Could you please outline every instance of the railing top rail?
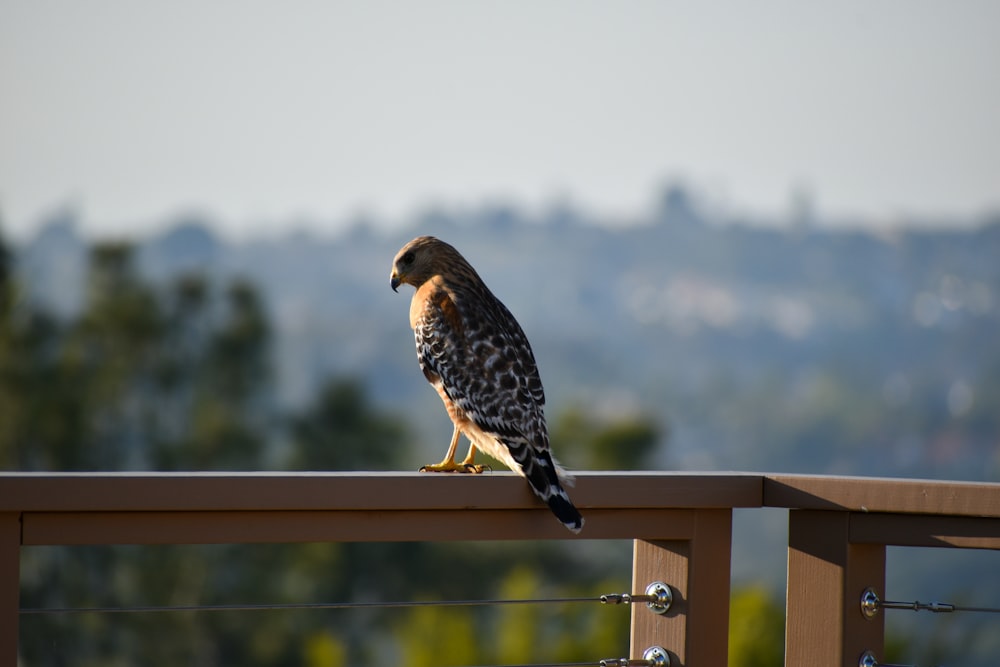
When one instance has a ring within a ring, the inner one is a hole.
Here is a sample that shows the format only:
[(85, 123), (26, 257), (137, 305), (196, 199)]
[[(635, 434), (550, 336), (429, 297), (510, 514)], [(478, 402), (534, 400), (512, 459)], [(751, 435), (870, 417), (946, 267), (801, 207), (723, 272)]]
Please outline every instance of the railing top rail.
[[(0, 473), (0, 512), (254, 511), (365, 510), (499, 510), (538, 509), (538, 505), (521, 479), (508, 471), (476, 475), (434, 475), (411, 472), (134, 472), (122, 473), (88, 472), (84, 473)], [(571, 495), (580, 509), (749, 508), (760, 507), (992, 517), (1000, 517), (1000, 484), (994, 483), (833, 476), (747, 473), (633, 472), (580, 472)]]
[(945, 515), (1000, 518), (1000, 483), (968, 482), (911, 479), (808, 475), (768, 474), (763, 477), (763, 505), (793, 509), (844, 510), (860, 512)]
[[(359, 510), (501, 510), (538, 509), (538, 503), (523, 480), (509, 471), (474, 475), (456, 475), (401, 472), (209, 473), (108, 473), (0, 473), (0, 512), (260, 511)], [(762, 497), (761, 475), (740, 473), (581, 472), (571, 493), (574, 502), (582, 509), (628, 509), (761, 507)]]

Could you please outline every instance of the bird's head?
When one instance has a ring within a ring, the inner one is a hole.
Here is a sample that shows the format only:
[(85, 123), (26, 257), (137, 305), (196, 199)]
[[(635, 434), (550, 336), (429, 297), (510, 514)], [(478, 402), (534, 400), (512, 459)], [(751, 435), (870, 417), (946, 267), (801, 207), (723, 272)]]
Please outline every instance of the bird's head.
[(455, 257), (464, 262), (453, 247), (431, 236), (422, 236), (414, 239), (403, 246), (394, 258), (391, 272), (390, 285), (395, 292), (401, 284), (410, 284), (418, 288), (429, 279), (440, 272), (442, 266), (446, 266), (449, 260)]

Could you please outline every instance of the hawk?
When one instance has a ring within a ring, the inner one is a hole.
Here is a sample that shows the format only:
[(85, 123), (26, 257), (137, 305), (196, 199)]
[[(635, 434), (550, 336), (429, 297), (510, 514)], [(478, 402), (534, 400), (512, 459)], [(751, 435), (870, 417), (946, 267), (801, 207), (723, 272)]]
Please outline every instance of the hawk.
[[(562, 483), (571, 484), (573, 479), (552, 458), (544, 414), (544, 392), (534, 356), (524, 332), (509, 310), (494, 296), (471, 265), (450, 245), (431, 236), (421, 236), (404, 245), (392, 261), (391, 286), (394, 291), (403, 283), (416, 287), (409, 310), (410, 325), (414, 331), (418, 361), (422, 372), (440, 396), (455, 427), (446, 456), (440, 463), (423, 467), (421, 471), (481, 473), (485, 467), (473, 463), (477, 449), (497, 459), (527, 480), (531, 489), (573, 533), (581, 531), (584, 520), (567, 495)], [(471, 441), (465, 460), (455, 462), (456, 449), (462, 433)]]

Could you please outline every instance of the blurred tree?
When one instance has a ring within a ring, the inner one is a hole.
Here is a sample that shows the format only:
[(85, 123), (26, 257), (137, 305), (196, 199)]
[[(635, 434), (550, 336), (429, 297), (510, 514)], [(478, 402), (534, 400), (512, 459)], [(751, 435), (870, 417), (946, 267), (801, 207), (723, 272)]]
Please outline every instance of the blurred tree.
[(63, 329), (49, 314), (27, 302), (14, 274), (12, 254), (0, 237), (0, 416), (0, 469), (74, 468), (77, 463), (77, 450), (71, 446), (81, 426), (83, 414), (78, 398), (60, 382), (56, 356)]
[(307, 639), (303, 652), (305, 667), (346, 667), (348, 663), (346, 655), (346, 649), (343, 642), (327, 633), (318, 632)]
[(83, 308), (75, 318), (63, 324), (20, 299), (4, 254), (0, 311), (0, 405), (6, 418), (0, 430), (0, 464), (7, 468), (68, 470), (107, 469), (253, 468), (261, 466), (273, 428), (270, 371), (270, 336), (266, 313), (253, 286), (235, 280), (220, 297), (202, 276), (183, 276), (167, 289), (157, 289), (143, 279), (135, 268), (131, 246), (120, 243), (104, 243), (91, 249)]
[[(112, 243), (91, 248), (84, 302), (79, 314), (61, 323), (20, 298), (3, 257), (0, 310), (0, 462), (4, 467), (25, 470), (232, 468), (261, 468), (273, 430), (268, 319), (254, 287), (237, 280), (221, 293), (200, 276), (185, 276), (160, 289), (138, 275), (130, 245)], [(82, 604), (138, 604), (150, 601), (201, 600), (202, 585), (212, 576), (212, 588), (223, 596), (252, 591), (277, 594), (263, 573), (274, 568), (246, 555), (226, 561), (239, 547), (212, 551), (166, 546), (158, 549), (52, 549), (35, 554), (24, 576), (24, 600), (52, 605), (79, 596)], [(165, 620), (139, 616), (127, 622), (136, 632), (123, 635), (108, 631), (113, 621), (100, 615), (65, 625), (79, 664), (110, 664), (116, 661), (193, 663), (192, 656), (219, 654), (265, 659), (286, 652), (301, 654), (286, 632), (264, 624), (256, 641), (247, 643), (242, 629), (178, 613)], [(28, 664), (59, 664), (66, 658), (57, 651), (38, 661)], [(46, 640), (28, 635), (25, 646), (30, 651), (33, 640)], [(143, 637), (133, 646), (128, 637)]]
[(476, 665), (481, 651), (472, 615), (458, 608), (424, 606), (410, 609), (404, 622), (396, 626), (395, 635), (398, 655), (405, 656), (406, 667), (437, 667), (447, 660), (448, 664), (461, 665)]
[[(3, 229), (2, 218), (0, 218), (0, 295), (3, 295), (12, 281), (13, 275), (13, 254), (7, 244), (3, 234)], [(3, 296), (0, 296), (0, 306), (4, 304)]]
[(733, 592), (730, 605), (729, 652), (728, 667), (770, 667), (783, 664), (784, 648), (784, 611), (781, 605), (773, 600), (769, 592), (762, 587), (749, 587)]
[[(542, 648), (546, 643), (541, 640), (542, 624), (542, 609), (535, 606), (517, 605), (498, 608), (497, 621), (490, 626), (495, 629), (490, 634), (497, 645), (495, 663), (500, 665), (511, 664), (530, 664), (537, 661)], [(500, 586), (499, 599), (530, 599), (539, 597), (542, 582), (534, 569), (524, 565), (516, 567), (507, 574)]]
[(550, 439), (554, 450), (570, 467), (593, 470), (634, 470), (647, 467), (662, 437), (661, 429), (653, 419), (642, 415), (605, 419), (594, 416), (577, 407), (571, 407), (562, 412), (550, 427)]
[(152, 372), (164, 334), (164, 324), (155, 292), (140, 278), (135, 269), (130, 246), (120, 243), (97, 244), (91, 251), (84, 308), (76, 320), (70, 323), (61, 343), (58, 360), (59, 375), (56, 379), (69, 402), (78, 402), (84, 417), (76, 441), (71, 443), (76, 468), (113, 470), (146, 467), (149, 418), (155, 406), (157, 396), (151, 382)]
[(313, 404), (304, 412), (290, 418), (290, 434), (292, 445), (289, 467), (293, 469), (336, 470), (386, 469), (398, 465), (402, 460), (408, 441), (403, 423), (400, 418), (378, 412), (371, 406), (362, 384), (358, 380), (340, 379), (331, 381), (322, 386)]
[[(158, 373), (165, 398), (175, 411), (159, 423), (155, 462), (158, 469), (209, 468), (244, 469), (263, 467), (267, 444), (275, 426), (270, 363), (270, 329), (266, 313), (254, 288), (241, 280), (232, 283), (219, 304), (203, 277), (188, 274), (176, 281), (169, 296), (168, 321), (171, 325)], [(178, 430), (176, 424), (185, 424), (186, 428)]]

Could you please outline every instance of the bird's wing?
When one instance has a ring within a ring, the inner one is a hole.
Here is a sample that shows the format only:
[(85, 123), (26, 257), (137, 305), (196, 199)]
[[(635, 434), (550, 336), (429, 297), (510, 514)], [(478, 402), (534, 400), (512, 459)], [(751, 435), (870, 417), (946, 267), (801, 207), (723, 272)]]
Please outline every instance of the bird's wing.
[(440, 290), (427, 300), (414, 328), (420, 365), (429, 382), (442, 389), (448, 399), (485, 433), (492, 436), (504, 445), (533, 490), (572, 531), (578, 532), (583, 524), (583, 519), (560, 484), (557, 467), (551, 455), (543, 411), (544, 393), (534, 356), (522, 329), (507, 308), (488, 291), (477, 293), (473, 299), (454, 298), (447, 290)]
[(451, 401), (482, 430), (504, 440), (523, 439), (533, 446), (547, 448), (548, 442), (543, 416), (544, 392), (533, 353), (523, 331), (506, 307), (489, 293), (488, 298), (465, 299), (441, 289), (429, 298), (414, 328), (419, 362), (425, 375), (433, 383), (438, 379)]

